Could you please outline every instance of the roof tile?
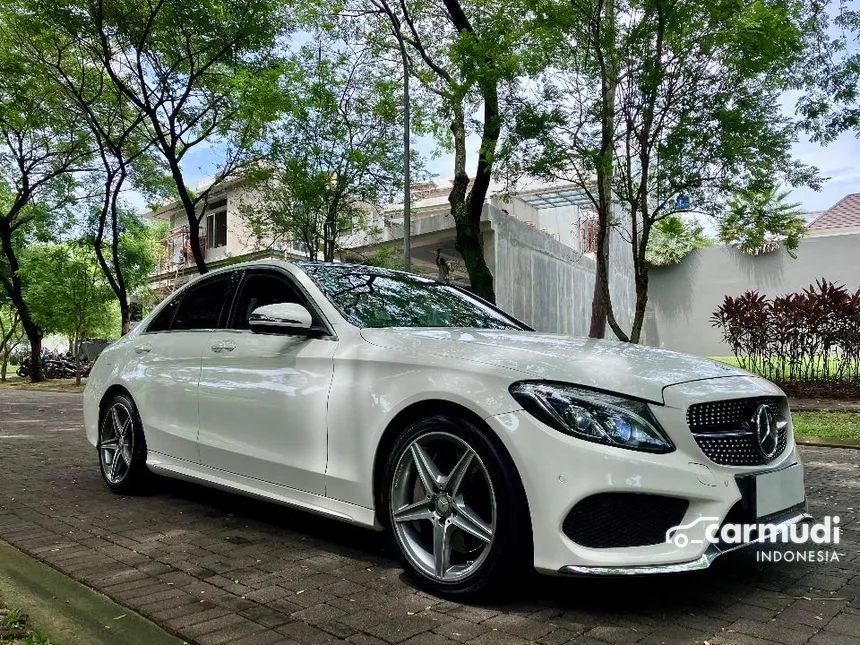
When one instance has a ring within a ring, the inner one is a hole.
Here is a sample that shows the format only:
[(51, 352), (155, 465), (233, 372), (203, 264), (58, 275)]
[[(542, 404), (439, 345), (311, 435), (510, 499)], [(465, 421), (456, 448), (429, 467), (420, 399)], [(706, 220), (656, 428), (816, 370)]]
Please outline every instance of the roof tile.
[(854, 193), (845, 196), (831, 208), (824, 212), (808, 225), (810, 229), (826, 229), (850, 227), (860, 227), (860, 193)]

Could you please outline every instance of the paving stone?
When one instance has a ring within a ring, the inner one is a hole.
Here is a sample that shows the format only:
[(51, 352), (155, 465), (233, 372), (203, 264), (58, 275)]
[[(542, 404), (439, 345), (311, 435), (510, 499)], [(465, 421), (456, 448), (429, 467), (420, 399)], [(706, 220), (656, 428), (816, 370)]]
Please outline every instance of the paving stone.
[(276, 628), (277, 632), (298, 642), (308, 645), (313, 645), (337, 642), (339, 639), (325, 631), (300, 621), (296, 621)]
[[(0, 455), (0, 537), (201, 645), (351, 642), (355, 645), (468, 643), (498, 645), (532, 642), (548, 645), (640, 642), (649, 645), (710, 641), (712, 645), (837, 644), (860, 643), (860, 529), (860, 507), (857, 503), (860, 451), (803, 447), (809, 506), (814, 516), (840, 515), (843, 529), (839, 563), (758, 563), (749, 556), (726, 556), (709, 570), (692, 575), (621, 580), (541, 579), (528, 583), (514, 602), (481, 606), (441, 600), (413, 588), (385, 546), (384, 536), (288, 509), (181, 482), (161, 480), (150, 496), (120, 497), (106, 490), (80, 424), (81, 396), (4, 389), (0, 391), (0, 442), (9, 449)], [(27, 432), (31, 419), (39, 419), (40, 433)]]
[(437, 626), (436, 621), (419, 616), (410, 616), (406, 615), (381, 622), (368, 627), (364, 631), (385, 641), (391, 643), (398, 643), (408, 639), (420, 633), (431, 630)]
[(842, 614), (835, 617), (826, 624), (826, 631), (854, 636), (860, 640), (860, 616), (843, 615)]
[(646, 636), (646, 634), (626, 627), (620, 627), (612, 625), (601, 625), (588, 631), (585, 635), (595, 639), (609, 643), (632, 643), (637, 642)]
[(762, 623), (743, 619), (731, 624), (727, 629), (736, 632), (785, 644), (806, 643), (818, 630), (812, 627), (797, 623), (790, 625), (781, 625), (774, 622)]

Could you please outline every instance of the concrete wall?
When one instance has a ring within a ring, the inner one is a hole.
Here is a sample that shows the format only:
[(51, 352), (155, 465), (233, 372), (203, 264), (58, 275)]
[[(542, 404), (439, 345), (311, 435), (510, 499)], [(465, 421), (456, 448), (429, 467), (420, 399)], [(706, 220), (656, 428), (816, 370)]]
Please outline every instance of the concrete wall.
[(752, 288), (771, 297), (799, 291), (821, 278), (844, 284), (853, 290), (860, 287), (860, 234), (803, 238), (793, 260), (784, 249), (756, 256), (741, 253), (731, 247), (721, 246), (695, 250), (678, 265), (651, 269), (650, 273), (649, 310), (645, 330), (647, 344), (701, 355), (728, 355), (731, 351), (721, 340), (719, 331), (711, 326), (709, 318), (727, 295), (736, 296)]
[[(488, 207), (488, 214), (493, 233), (495, 292), (499, 306), (540, 331), (581, 336), (588, 335), (596, 263), (593, 257), (576, 252), (551, 236), (534, 229), (493, 207)], [(632, 319), (635, 297), (630, 249), (619, 237), (614, 236), (610, 251), (612, 259), (610, 285), (615, 313), (621, 324), (628, 328)], [(609, 337), (615, 336), (607, 329)]]

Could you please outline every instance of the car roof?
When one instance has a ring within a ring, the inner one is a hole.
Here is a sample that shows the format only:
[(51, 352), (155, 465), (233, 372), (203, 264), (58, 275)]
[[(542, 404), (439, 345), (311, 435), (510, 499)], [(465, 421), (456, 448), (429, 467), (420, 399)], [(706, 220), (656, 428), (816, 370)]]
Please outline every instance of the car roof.
[(353, 262), (332, 262), (313, 260), (303, 260), (289, 261), (276, 258), (266, 258), (232, 264), (213, 270), (204, 275), (220, 273), (234, 270), (268, 266), (295, 267), (302, 269), (306, 267), (323, 267), (347, 270), (358, 270), (372, 273), (387, 274), (399, 274), (420, 277), (426, 279), (425, 276), (401, 270)]

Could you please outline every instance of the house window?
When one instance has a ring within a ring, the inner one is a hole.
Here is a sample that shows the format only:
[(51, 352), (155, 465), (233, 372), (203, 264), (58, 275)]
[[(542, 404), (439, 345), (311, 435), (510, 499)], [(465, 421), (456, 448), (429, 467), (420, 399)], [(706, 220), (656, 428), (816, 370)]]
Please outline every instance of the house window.
[(227, 200), (224, 199), (208, 205), (211, 212), (207, 215), (206, 222), (207, 247), (211, 249), (226, 246), (227, 242)]

